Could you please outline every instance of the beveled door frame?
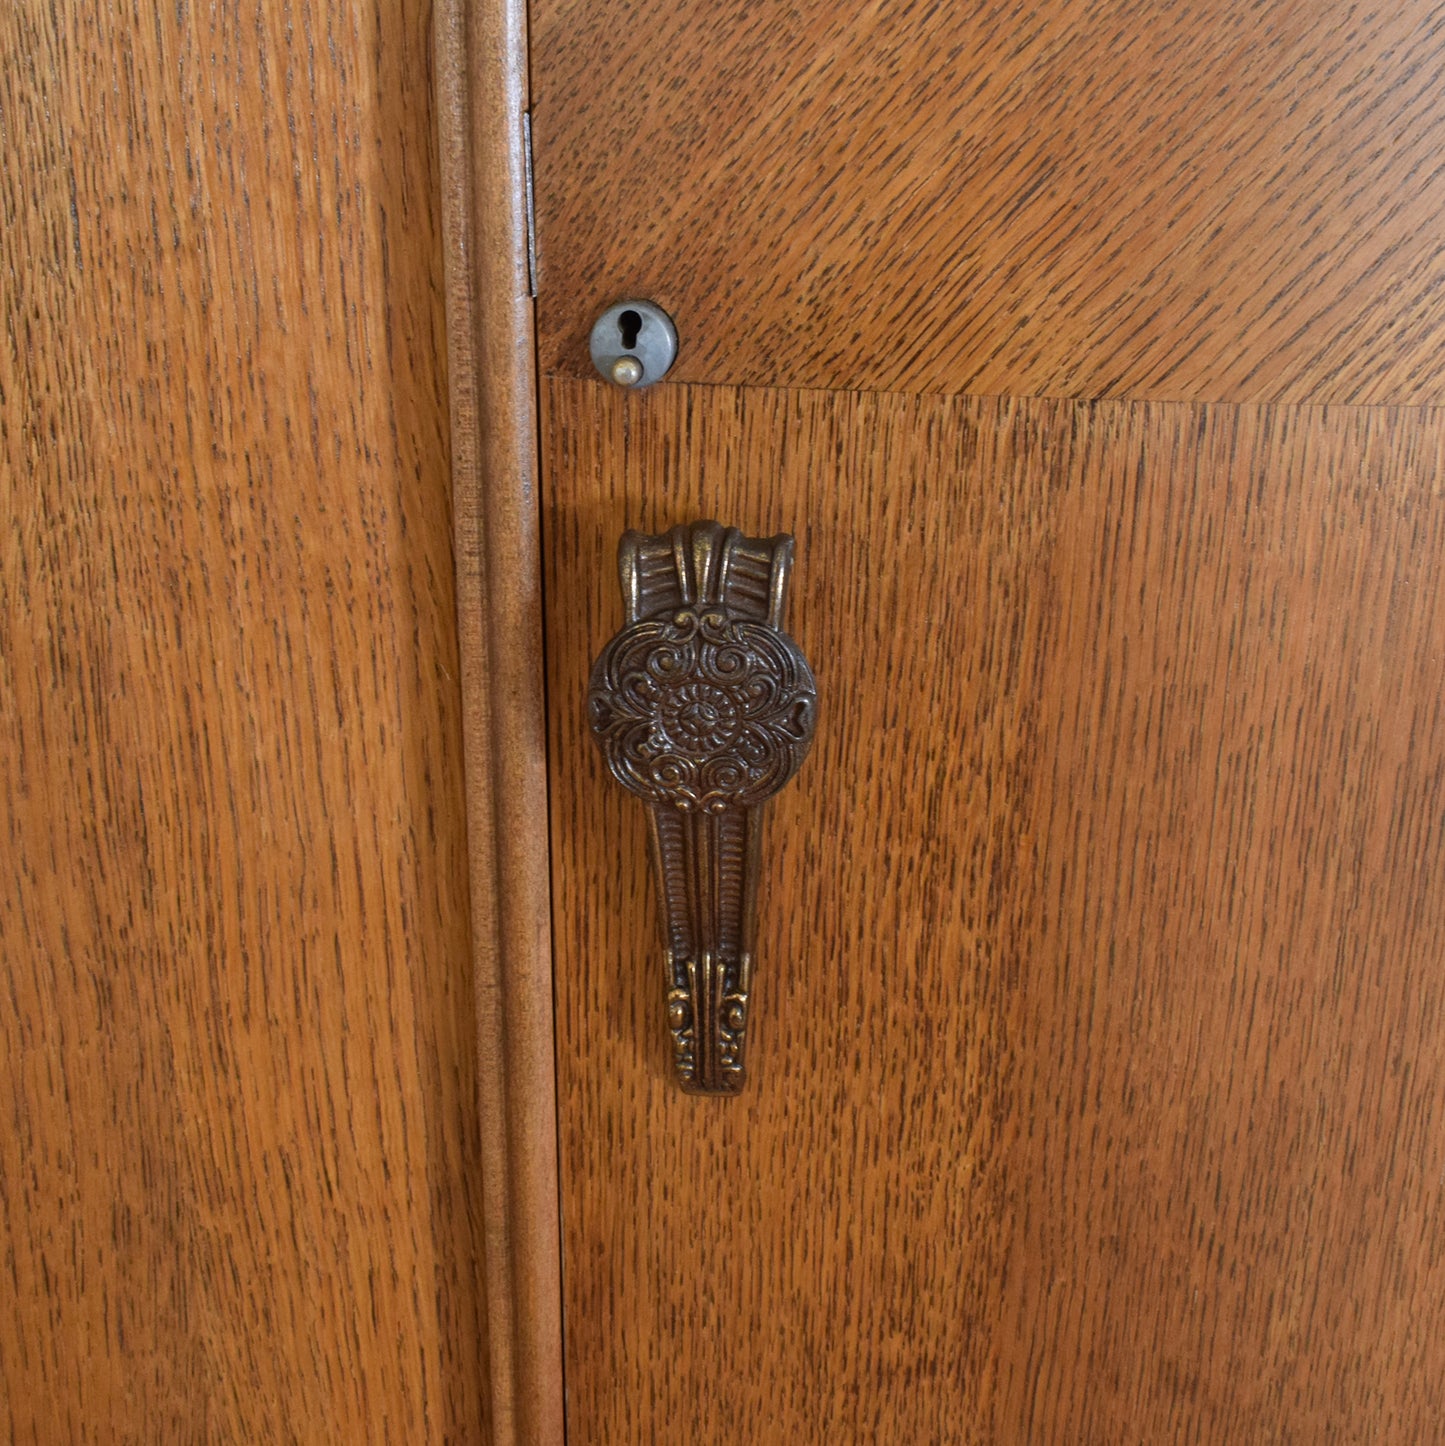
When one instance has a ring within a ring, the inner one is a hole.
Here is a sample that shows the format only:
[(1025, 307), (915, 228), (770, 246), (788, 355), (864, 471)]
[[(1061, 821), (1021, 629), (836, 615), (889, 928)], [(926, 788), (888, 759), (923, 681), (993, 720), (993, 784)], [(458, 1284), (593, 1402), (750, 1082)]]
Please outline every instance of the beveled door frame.
[(452, 439), (453, 512), (476, 1004), (483, 1181), (482, 1261), (486, 1288), (491, 1441), (497, 1446), (561, 1446), (564, 1436), (560, 1259), (537, 441), (536, 364), (526, 210), (527, 17), (525, 0), (437, 0), (434, 38), (441, 168)]

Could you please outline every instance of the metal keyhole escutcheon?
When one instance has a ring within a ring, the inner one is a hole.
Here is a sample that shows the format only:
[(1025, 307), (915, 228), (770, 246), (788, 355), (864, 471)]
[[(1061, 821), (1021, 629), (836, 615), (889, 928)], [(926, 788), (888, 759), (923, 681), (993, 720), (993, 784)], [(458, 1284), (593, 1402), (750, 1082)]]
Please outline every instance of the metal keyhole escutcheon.
[(678, 344), (677, 332), (669, 315), (653, 302), (642, 300), (626, 300), (608, 307), (594, 323), (589, 340), (589, 351), (594, 364), (604, 377), (618, 386), (635, 390), (651, 385), (663, 377), (676, 359)]

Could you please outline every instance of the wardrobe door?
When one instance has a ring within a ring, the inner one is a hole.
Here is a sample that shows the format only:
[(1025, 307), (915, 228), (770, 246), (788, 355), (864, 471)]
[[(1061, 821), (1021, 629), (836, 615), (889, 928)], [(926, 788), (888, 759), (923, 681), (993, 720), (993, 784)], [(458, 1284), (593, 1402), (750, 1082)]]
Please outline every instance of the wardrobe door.
[(486, 1440), (470, 953), (450, 522), (437, 169), (427, 7), (337, 0), (155, 5), (19, 0), (0, 9), (0, 725), (0, 1438), (17, 1442), (433, 1442)]
[[(822, 1443), (1420, 1442), (1445, 1420), (1445, 1067), (1440, 960), (1445, 944), (1445, 603), (1445, 343), (1442, 35), (1424, 3), (1368, 15), (1346, 3), (1185, 6), (1138, 0), (1028, 7), (537, 0), (532, 61), (568, 1427), (577, 1442)], [(787, 624), (817, 675), (817, 731), (810, 758), (769, 807), (762, 843), (743, 1093), (708, 1099), (679, 1089), (647, 809), (614, 784), (587, 725), (588, 670), (624, 618), (613, 559), (624, 529), (656, 535), (699, 520), (797, 540)], [(670, 313), (681, 339), (676, 366), (656, 386), (618, 387), (590, 367), (587, 334), (605, 306), (645, 297)]]

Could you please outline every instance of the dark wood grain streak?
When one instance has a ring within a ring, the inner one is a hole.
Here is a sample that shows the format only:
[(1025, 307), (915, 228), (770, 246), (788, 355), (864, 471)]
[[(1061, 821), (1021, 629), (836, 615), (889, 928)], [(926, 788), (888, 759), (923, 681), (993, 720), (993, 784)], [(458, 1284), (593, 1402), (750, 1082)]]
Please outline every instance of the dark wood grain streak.
[[(1445, 1053), (1445, 890), (1445, 596), (1445, 412), (1423, 410), (957, 399), (668, 385), (641, 396), (554, 377), (544, 385), (560, 1088), (571, 1435), (587, 1443), (1136, 1443), (1432, 1442), (1445, 1430)], [(726, 1103), (682, 1096), (670, 1081), (643, 810), (609, 782), (584, 730), (589, 661), (618, 622), (611, 554), (624, 527), (655, 531), (692, 516), (718, 516), (757, 535), (796, 530), (799, 556), (790, 626), (816, 667), (821, 707), (814, 756), (772, 807), (765, 849), (749, 1093)]]
[(1445, 27), (1432, 0), (1363, 7), (1350, 0), (1228, 0), (1207, 4), (1128, 0), (1062, 0), (1047, 5), (765, 0), (539, 0), (533, 15), (543, 369), (588, 377), (587, 331), (601, 307), (628, 294), (651, 297), (671, 310), (682, 336), (675, 379), (914, 391), (1200, 400), (1430, 403), (1445, 401)]
[(564, 1434), (547, 795), (535, 351), (527, 253), (522, 118), (526, 108), (526, 9), (521, 0), (444, 0), (437, 10), (454, 472), (453, 498), (478, 1014), (486, 1287), (490, 1329), (491, 1440), (494, 1446), (561, 1446)]
[(0, 962), (0, 1439), (19, 1443), (479, 1441), (485, 1438), (485, 1323), (476, 1240), (480, 1195), (460, 709), (451, 545), (435, 120), (426, 7), (329, 0), (163, 5), (17, 2), (0, 7)]

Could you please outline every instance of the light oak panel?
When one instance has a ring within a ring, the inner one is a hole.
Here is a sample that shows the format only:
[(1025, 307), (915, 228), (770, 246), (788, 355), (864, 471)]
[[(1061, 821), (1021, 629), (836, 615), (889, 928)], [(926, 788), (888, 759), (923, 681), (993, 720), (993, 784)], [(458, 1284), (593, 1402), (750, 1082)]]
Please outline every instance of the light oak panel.
[(621, 296), (646, 295), (671, 310), (683, 338), (676, 379), (937, 392), (1210, 400), (1423, 403), (1445, 401), (1445, 99), (1445, 30), (1430, 0), (1362, 7), (1349, 0), (1245, 0), (1163, 5), (1153, 0), (1066, 0), (1048, 5), (762, 0), (540, 0), (533, 10), (542, 365), (571, 376), (590, 376), (585, 339), (596, 312)]
[[(554, 377), (543, 385), (559, 1071), (570, 1433), (580, 1441), (1056, 1443), (1433, 1440), (1445, 1419), (1445, 1234), (1437, 1204), (1444, 1162), (1445, 734), (1439, 667), (1445, 652), (1445, 414), (1431, 411), (1001, 400), (670, 386), (640, 396)], [(612, 557), (619, 532), (701, 516), (799, 537), (791, 627), (817, 670), (822, 708), (815, 752), (769, 814), (748, 1093), (736, 1102), (684, 1097), (669, 1080), (656, 905), (647, 870), (643, 808), (609, 781), (584, 725), (586, 671), (620, 617)]]
[(408, 1442), (485, 1439), (484, 1328), (476, 1244), (478, 1156), (433, 110), (426, 7), (355, 4), (22, 4), (0, 10), (0, 314), (0, 994), (0, 1437), (12, 1442)]

